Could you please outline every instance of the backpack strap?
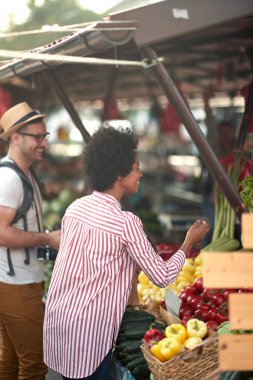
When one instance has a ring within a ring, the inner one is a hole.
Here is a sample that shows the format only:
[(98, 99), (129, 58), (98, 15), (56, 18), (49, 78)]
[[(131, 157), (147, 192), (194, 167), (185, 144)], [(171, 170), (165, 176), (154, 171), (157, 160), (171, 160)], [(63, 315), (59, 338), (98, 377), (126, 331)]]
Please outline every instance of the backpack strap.
[(13, 169), (19, 176), (21, 180), (23, 186), (24, 194), (22, 203), (19, 209), (18, 209), (12, 224), (15, 223), (26, 215), (27, 211), (29, 210), (31, 206), (33, 201), (34, 195), (33, 187), (29, 179), (24, 173), (17, 165), (16, 163), (9, 161), (4, 161), (0, 162), (0, 167), (7, 167)]
[(7, 248), (7, 260), (9, 268), (9, 271), (6, 273), (10, 276), (14, 276), (15, 274), (15, 273), (12, 262), (10, 252), (10, 248)]
[[(23, 218), (24, 231), (28, 231), (27, 219), (26, 215), (32, 204), (34, 198), (34, 194), (33, 187), (29, 179), (19, 167), (16, 163), (9, 161), (0, 161), (0, 167), (7, 167), (13, 169), (19, 176), (21, 180), (23, 187), (23, 199), (22, 203), (20, 207), (17, 211), (12, 223), (13, 224)], [(8, 275), (13, 276), (15, 275), (15, 273), (12, 262), (10, 252), (10, 248), (7, 248), (7, 259), (9, 268)], [(25, 258), (24, 262), (26, 265), (30, 264), (30, 259), (29, 248), (25, 248)]]

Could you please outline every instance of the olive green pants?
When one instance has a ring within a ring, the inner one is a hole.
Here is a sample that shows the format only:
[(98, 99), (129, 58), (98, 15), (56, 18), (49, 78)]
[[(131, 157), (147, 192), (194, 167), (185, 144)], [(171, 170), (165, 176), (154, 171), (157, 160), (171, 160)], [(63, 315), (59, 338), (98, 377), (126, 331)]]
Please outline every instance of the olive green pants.
[(44, 380), (46, 375), (47, 369), (43, 361), (43, 311), (42, 307), (43, 283), (22, 285), (11, 285), (0, 282), (0, 380)]

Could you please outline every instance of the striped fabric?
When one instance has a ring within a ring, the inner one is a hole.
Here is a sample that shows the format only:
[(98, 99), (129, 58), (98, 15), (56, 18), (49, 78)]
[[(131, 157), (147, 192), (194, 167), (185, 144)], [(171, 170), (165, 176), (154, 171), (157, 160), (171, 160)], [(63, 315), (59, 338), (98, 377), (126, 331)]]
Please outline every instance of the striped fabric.
[(164, 287), (174, 281), (185, 261), (185, 254), (179, 250), (170, 261), (165, 262), (155, 252), (144, 233), (142, 224), (139, 218), (130, 212), (122, 211), (118, 202), (114, 197), (96, 191), (92, 194), (77, 200), (68, 208), (63, 219), (61, 243), (51, 280), (47, 302), (44, 326), (44, 358), (47, 365), (51, 368), (67, 377), (80, 378), (85, 377), (93, 373), (111, 348), (116, 339), (123, 314), (130, 294), (132, 281), (137, 265), (145, 272), (153, 283), (160, 287)]

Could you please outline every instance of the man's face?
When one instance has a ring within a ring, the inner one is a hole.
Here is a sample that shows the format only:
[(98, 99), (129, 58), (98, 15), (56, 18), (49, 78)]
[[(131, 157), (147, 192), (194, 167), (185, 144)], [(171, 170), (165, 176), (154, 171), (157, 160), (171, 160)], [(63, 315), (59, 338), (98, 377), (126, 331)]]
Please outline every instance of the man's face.
[(28, 124), (16, 132), (15, 131), (17, 139), (16, 141), (21, 153), (25, 159), (33, 163), (41, 161), (43, 159), (45, 151), (48, 145), (47, 138), (47, 133), (44, 121), (40, 121)]

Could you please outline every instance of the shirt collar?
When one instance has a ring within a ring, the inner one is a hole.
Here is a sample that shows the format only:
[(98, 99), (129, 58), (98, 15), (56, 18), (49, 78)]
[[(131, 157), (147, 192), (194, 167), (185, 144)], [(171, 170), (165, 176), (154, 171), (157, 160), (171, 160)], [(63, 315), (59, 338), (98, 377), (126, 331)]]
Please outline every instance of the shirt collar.
[(101, 200), (105, 201), (114, 205), (118, 207), (119, 208), (121, 208), (120, 202), (117, 201), (116, 198), (111, 195), (96, 191), (94, 191), (93, 194), (93, 196)]

